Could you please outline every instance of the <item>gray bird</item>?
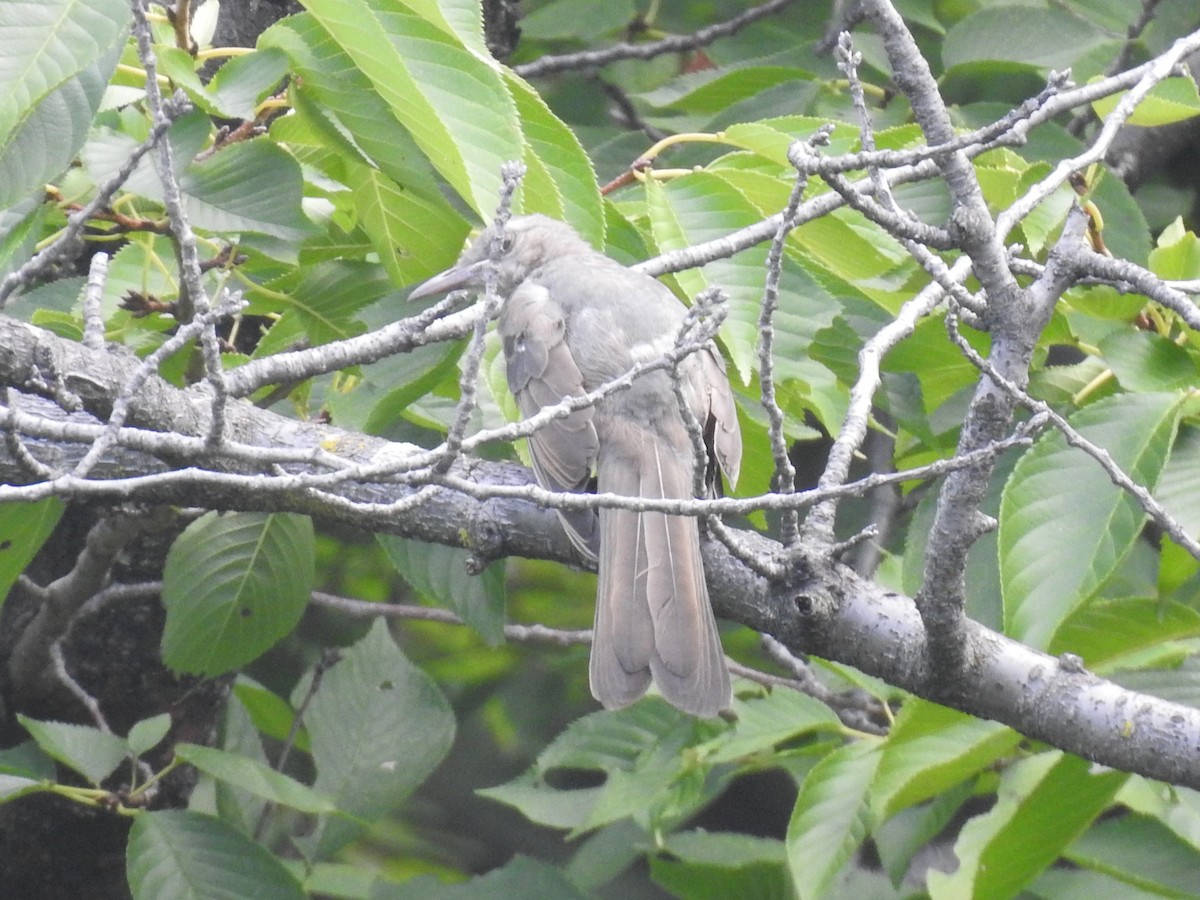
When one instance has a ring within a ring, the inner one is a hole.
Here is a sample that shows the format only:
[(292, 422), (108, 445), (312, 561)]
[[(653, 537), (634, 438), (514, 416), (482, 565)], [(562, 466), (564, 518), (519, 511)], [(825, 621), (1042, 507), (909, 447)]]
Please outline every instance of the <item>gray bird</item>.
[[(636, 363), (656, 359), (672, 347), (687, 308), (665, 286), (598, 253), (567, 225), (540, 215), (511, 217), (495, 245), (494, 225), (473, 243), (455, 266), (416, 287), (409, 299), (483, 285), (491, 246), (499, 247), (495, 285), (504, 301), (498, 324), (507, 364), (507, 380), (521, 412), (526, 417), (569, 396), (580, 395), (626, 373)], [(706, 585), (695, 517), (608, 509), (558, 512), (573, 543), (599, 566), (598, 590), (589, 673), (592, 693), (606, 708), (620, 708), (641, 697), (652, 678), (671, 705), (698, 716), (712, 717), (731, 703), (730, 681)], [(596, 491), (634, 497), (685, 499), (693, 496), (693, 446), (680, 413), (670, 373), (661, 369), (641, 375), (631, 386), (541, 428), (528, 439), (534, 472), (540, 486), (557, 491)], [(710, 486), (715, 491), (718, 465), (731, 484), (736, 482), (742, 451), (734, 401), (719, 351), (711, 344), (680, 363), (684, 395), (707, 437)]]

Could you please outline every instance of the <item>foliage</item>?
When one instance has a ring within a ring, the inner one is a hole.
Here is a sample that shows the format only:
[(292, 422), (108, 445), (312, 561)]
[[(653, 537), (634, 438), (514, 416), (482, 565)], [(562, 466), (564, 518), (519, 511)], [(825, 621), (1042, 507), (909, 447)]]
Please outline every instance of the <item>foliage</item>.
[[(214, 748), (180, 741), (157, 773), (144, 763), (167, 736), (165, 717), (149, 713), (123, 737), (97, 726), (21, 717), (29, 742), (0, 752), (0, 803), (49, 792), (133, 818), (127, 874), (133, 897), (592, 897), (640, 858), (657, 884), (677, 897), (1054, 897), (1078, 895), (1197, 896), (1200, 802), (1194, 790), (1103, 767), (829, 662), (810, 661), (823, 698), (741, 679), (730, 719), (699, 722), (650, 697), (622, 711), (585, 714), (582, 658), (573, 651), (521, 654), (502, 642), (506, 588), (510, 615), (561, 628), (584, 626), (591, 577), (525, 561), (468, 576), (471, 553), (382, 534), (366, 545), (293, 512), (206, 513), (180, 533), (165, 562), (163, 660), (179, 673), (238, 677)], [(210, 298), (240, 293), (247, 303), (221, 337), (226, 371), (294, 349), (327, 346), (402, 318), (407, 287), (453, 263), (471, 229), (491, 220), (509, 159), (527, 167), (512, 209), (564, 218), (597, 247), (630, 264), (747, 229), (786, 208), (796, 176), (788, 151), (832, 125), (820, 153), (829, 160), (863, 149), (850, 78), (819, 45), (835, 15), (829, 2), (799, 2), (705, 47), (605, 65), (601, 80), (588, 68), (526, 79), (518, 73), (553, 53), (692, 32), (743, 11), (740, 3), (603, 4), (574, 0), (529, 3), (514, 57), (501, 65), (487, 51), (477, 0), (305, 0), (305, 12), (274, 24), (250, 51), (211, 47), (197, 11), (190, 50), (157, 6), (151, 19), (159, 82), (192, 105), (165, 129)], [(1077, 655), (1091, 671), (1196, 704), (1200, 565), (1064, 431), (1050, 429), (1002, 459), (982, 509), (1000, 525), (972, 547), (965, 605), (973, 618), (1036, 649)], [(41, 0), (0, 5), (0, 64), (9, 87), (0, 107), (0, 275), (17, 271), (121, 170), (156, 127), (125, 0)], [(1104, 282), (1068, 290), (1036, 346), (1028, 390), (1161, 502), (1186, 534), (1200, 534), (1196, 385), (1200, 340), (1177, 313)], [(786, 234), (774, 331), (776, 396), (789, 442), (841, 433), (864, 344), (931, 280), (903, 239), (832, 201), (827, 212)], [(1126, 48), (1140, 62), (1198, 26), (1192, 0), (1164, 0), (1127, 48), (1131, 5), (1097, 0), (962, 3), (897, 0), (962, 131), (980, 127), (1042, 89), (1051, 68), (1098, 81)], [(204, 380), (203, 342), (171, 347), (187, 292), (177, 243), (164, 233), (166, 193), (158, 157), (147, 152), (87, 221), (86, 246), (111, 252), (99, 303), (106, 341), (162, 358), (158, 374), (179, 387)], [(458, 416), (463, 345), (429, 344), (400, 355), (254, 393), (296, 420), (327, 413), (340, 428), (433, 447)], [(990, 336), (963, 324), (958, 344), (941, 305), (886, 356), (873, 417), (898, 471), (952, 456), (979, 371), (961, 345), (986, 354)], [(422, 788), (450, 753), (458, 728), (480, 808), (504, 805), (570, 839), (565, 865), (519, 856), (476, 879), (433, 824), (385, 824)], [(683, 297), (717, 285), (729, 296), (723, 335), (748, 447), (736, 498), (767, 493), (776, 470), (761, 406), (760, 342), (766, 243), (670, 274)], [(1097, 175), (1087, 187), (1096, 235), (1113, 255), (1172, 281), (1200, 280), (1200, 242), (1187, 215), (1196, 197), (1161, 180), (1136, 196), (1117, 177)], [(1016, 145), (973, 153), (974, 174), (993, 215), (1010, 209), (1087, 143), (1065, 109)], [(432, 605), (450, 607), (475, 633), (413, 623), (399, 645), (383, 623), (314, 636), (309, 596), (318, 589), (381, 601), (411, 590)], [(902, 152), (925, 145), (878, 35), (859, 28), (853, 38), (878, 149)], [(926, 475), (905, 481), (875, 580), (917, 594), (937, 492)], [(66, 269), (21, 286), (5, 313), (75, 341), (85, 334), (85, 278)], [(764, 772), (778, 774), (792, 811), (777, 831), (705, 830), (696, 818)], [(0, 504), (0, 577), (11, 586), (52, 532), (62, 503)], [(1021, 217), (1008, 238), (1044, 264), (1078, 196), (1061, 181)], [(1152, 128), (1200, 115), (1194, 81), (1162, 79), (1130, 120)], [(939, 180), (896, 185), (896, 200), (924, 224), (944, 224), (952, 199)], [(202, 776), (187, 810), (154, 808), (157, 784), (183, 763)], [(491, 427), (509, 417), (490, 349), (478, 387), (478, 421)], [(872, 511), (862, 491), (840, 509), (839, 533), (849, 538)], [(772, 668), (746, 628), (727, 634), (728, 647), (762, 669)], [(614, 124), (610, 96), (627, 105), (638, 127)], [(664, 135), (645, 170), (629, 170), (652, 142), (646, 132)], [(803, 197), (835, 199), (827, 181), (811, 178)], [(1094, 116), (1113, 116), (1120, 94), (1095, 99)], [(958, 865), (921, 861), (950, 842)], [(323, 643), (341, 643), (341, 660), (315, 659)], [(290, 649), (305, 665), (275, 668)]]

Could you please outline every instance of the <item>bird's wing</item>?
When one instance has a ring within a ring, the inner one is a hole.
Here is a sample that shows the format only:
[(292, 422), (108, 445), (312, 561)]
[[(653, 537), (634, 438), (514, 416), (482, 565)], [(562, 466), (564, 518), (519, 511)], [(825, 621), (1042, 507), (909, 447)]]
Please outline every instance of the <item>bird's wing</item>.
[[(545, 407), (557, 404), (567, 397), (585, 394), (580, 370), (565, 341), (566, 324), (562, 309), (543, 286), (527, 280), (516, 289), (506, 303), (498, 327), (506, 358), (508, 383), (523, 417), (529, 417)], [(593, 424), (593, 408), (587, 407), (553, 420), (529, 437), (529, 446), (536, 480), (547, 489), (563, 491), (582, 491), (587, 487), (598, 452), (597, 434)], [(589, 510), (560, 511), (560, 516), (573, 542), (589, 557), (596, 559), (599, 539), (595, 513)]]

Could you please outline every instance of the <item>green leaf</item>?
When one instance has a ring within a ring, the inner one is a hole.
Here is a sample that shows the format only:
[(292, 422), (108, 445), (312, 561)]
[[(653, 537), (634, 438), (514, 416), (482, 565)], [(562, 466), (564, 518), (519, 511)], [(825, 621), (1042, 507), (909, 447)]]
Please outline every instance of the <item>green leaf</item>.
[(1129, 776), (1125, 773), (1107, 770), (1092, 773), (1090, 762), (1055, 750), (1026, 759), (1006, 770), (1001, 779), (996, 802), (992, 809), (968, 822), (961, 831), (954, 847), (960, 865), (952, 875), (931, 869), (927, 877), (930, 895), (941, 898), (993, 898), (1016, 896), (1072, 843), (1112, 801), (1113, 796)]
[[(916, 375), (922, 389), (923, 406), (926, 412), (938, 410), (947, 400), (978, 380), (978, 370), (947, 336), (944, 320), (941, 316), (927, 317), (918, 323), (912, 334), (888, 353), (883, 366), (887, 372), (910, 372)], [(960, 325), (960, 331), (971, 346), (986, 357), (990, 341), (987, 335)]]
[[(813, 409), (833, 429), (841, 421), (845, 399), (830, 371), (810, 358), (808, 351), (818, 331), (830, 324), (840, 310), (838, 301), (789, 260), (785, 264), (775, 322), (775, 372), (781, 405), (799, 422), (807, 409)], [(701, 172), (674, 179), (664, 185), (650, 178), (646, 183), (648, 213), (655, 239), (662, 250), (670, 251), (721, 236), (761, 220), (761, 213), (729, 183), (712, 173)], [(704, 266), (676, 273), (675, 278), (687, 294), (693, 297), (709, 286), (719, 286), (730, 298), (729, 314), (721, 333), (742, 383), (749, 384), (757, 367), (758, 320), (764, 286), (767, 247), (757, 246)]]
[[(788, 151), (795, 140), (808, 140), (817, 130), (830, 124), (827, 119), (798, 116), (781, 117), (731, 125), (723, 131), (724, 139), (734, 145), (751, 151), (786, 168), (791, 168), (787, 158)], [(859, 137), (858, 128), (842, 123), (834, 123), (835, 126), (823, 151), (830, 156), (854, 150)]]
[(56, 763), (32, 739), (0, 751), (0, 773), (17, 776), (37, 781), (53, 781), (56, 776)]
[(787, 853), (791, 874), (801, 900), (835, 896), (830, 893), (835, 877), (863, 841), (870, 827), (869, 790), (881, 757), (870, 744), (860, 742), (847, 745), (828, 755), (811, 769), (801, 786), (787, 831)]
[[(1133, 114), (1125, 121), (1128, 125), (1155, 127), (1182, 121), (1200, 115), (1200, 94), (1192, 77), (1174, 77), (1157, 83), (1135, 108)], [(1122, 92), (1093, 101), (1092, 107), (1101, 119), (1105, 119), (1114, 112), (1117, 106), (1124, 98), (1127, 92)]]
[[(192, 809), (201, 812), (215, 812), (221, 820), (248, 835), (253, 835), (262, 820), (268, 805), (266, 800), (225, 781), (214, 779), (211, 784), (211, 800), (202, 807), (200, 799), (206, 792), (202, 790), (193, 795)], [(225, 751), (268, 767), (269, 763), (263, 746), (262, 735), (254, 726), (244, 706), (235, 696), (226, 704), (219, 730), (220, 747)]]
[(301, 208), (303, 181), (299, 165), (293, 157), (274, 143), (264, 138), (229, 144), (208, 159), (189, 165), (180, 178), (180, 187), (187, 196), (187, 209), (192, 225), (198, 228), (220, 232), (256, 232), (288, 241), (297, 241), (314, 230)]
[[(317, 774), (313, 787), (318, 793), (333, 799), (339, 810), (362, 821), (324, 818), (305, 845), (310, 858), (326, 858), (349, 841), (369, 822), (391, 810), (425, 780), (449, 750), (456, 729), (450, 706), (433, 681), (402, 654), (381, 619), (325, 676), (305, 715)], [(309, 689), (304, 682), (296, 688), (299, 696)]]
[(213, 748), (181, 742), (175, 749), (175, 755), (213, 778), (275, 803), (311, 814), (326, 814), (338, 811), (333, 802), (302, 783), (251, 758)]
[[(654, 799), (642, 783), (642, 793), (631, 794), (624, 788), (630, 784), (628, 777), (614, 790), (612, 780), (619, 774), (632, 775), (656, 749), (674, 740), (670, 735), (680, 729), (680, 715), (660, 701), (647, 701), (613, 712), (597, 712), (575, 720), (540, 753), (534, 765), (524, 773), (508, 783), (478, 791), (480, 795), (514, 807), (535, 822), (557, 828), (580, 829), (603, 824), (600, 819), (616, 820), (631, 809), (644, 811)], [(557, 769), (594, 771), (605, 774), (606, 784), (599, 786), (558, 788), (553, 785), (553, 772)], [(674, 762), (675, 775), (680, 770), (677, 758)], [(626, 804), (625, 813), (617, 813), (622, 804)]]
[[(445, 428), (439, 423), (433, 423), (411, 408), (453, 373), (462, 350), (462, 343), (439, 342), (425, 345), (406, 353), (392, 355), (362, 368), (358, 378), (350, 389), (331, 392), (325, 400), (334, 420), (343, 428), (354, 428), (369, 434), (387, 435), (402, 416), (427, 427)], [(363, 319), (369, 327), (385, 318), (387, 300), (364, 312)]]
[(470, 550), (422, 542), (387, 534), (378, 534), (377, 539), (394, 566), (405, 580), (427, 599), (451, 609), (490, 644), (494, 645), (503, 641), (505, 602), (504, 582), (505, 566), (503, 562), (491, 563), (479, 576), (468, 573), (468, 564), (472, 556)]
[(264, 847), (216, 818), (189, 811), (166, 810), (140, 814), (136, 819), (130, 834), (126, 857), (127, 877), (134, 900), (227, 900), (252, 897), (256, 900), (303, 900), (306, 896), (300, 885), (279, 860)]
[(163, 577), (163, 602), (167, 612), (162, 648), (164, 662), (178, 671), (211, 675), (224, 673), (255, 659), (293, 629), (305, 609), (314, 582), (314, 541), (311, 521), (307, 517), (293, 514), (239, 513), (221, 515), (211, 511), (192, 523), (178, 538), (168, 554)]
[(397, 0), (385, 0), (369, 5), (363, 0), (309, 0), (306, 6), (357, 67), (435, 167), (482, 219), (490, 220), (499, 197), (501, 164), (525, 156), (513, 102), (496, 68), (474, 54), (436, 25), (414, 14)]
[(139, 756), (154, 748), (165, 738), (171, 727), (171, 714), (163, 713), (158, 715), (136, 722), (129, 731), (126, 739), (129, 749), (134, 755)]
[(898, 887), (912, 866), (913, 861), (959, 814), (964, 805), (973, 796), (976, 786), (974, 782), (964, 782), (923, 804), (905, 809), (873, 829), (871, 837), (881, 863), (893, 884)]
[(121, 738), (94, 727), (62, 722), (35, 720), (18, 713), (17, 718), (36, 743), (45, 753), (84, 776), (93, 784), (98, 785), (113, 772), (128, 757), (129, 747)]
[(906, 701), (882, 747), (882, 757), (871, 788), (871, 803), (876, 821), (883, 821), (903, 809), (936, 796), (976, 775), (1014, 747), (1021, 736), (1011, 729), (997, 723), (978, 719), (940, 705), (914, 698)]
[[(37, 202), (37, 198), (30, 196), (5, 209), (0, 209), (0, 278), (4, 277), (24, 263), (33, 253), (49, 210), (48, 206)], [(11, 298), (6, 309), (7, 314), (13, 314)]]
[(250, 288), (248, 314), (282, 314), (272, 329), (255, 350), (255, 356), (260, 357), (291, 348), (281, 345), (273, 334), (301, 330), (313, 346), (362, 334), (367, 328), (357, 315), (364, 307), (389, 295), (394, 289), (383, 268), (374, 263), (351, 260), (329, 260), (293, 269), (265, 286)]
[[(372, 88), (371, 83), (314, 17), (304, 13), (279, 22), (260, 37), (259, 46), (277, 46), (289, 55), (299, 80), (290, 85), (290, 94), (296, 113), (272, 124), (272, 135), (280, 128), (284, 135), (296, 135), (289, 120), (298, 119), (311, 146), (328, 148), (322, 155), (323, 171), (339, 181), (345, 177), (340, 168), (343, 160), (373, 164), (399, 184), (410, 190), (420, 190), (430, 198), (436, 198), (437, 174), (389, 105)], [(460, 247), (446, 248), (445, 266), (453, 261)]]
[(1185, 349), (1162, 335), (1139, 330), (1119, 330), (1113, 332), (1100, 342), (1099, 348), (1104, 359), (1125, 389), (1140, 392), (1166, 392), (1185, 389), (1195, 384), (1199, 375), (1195, 358)]
[(633, 19), (636, 13), (636, 6), (629, 0), (612, 0), (600, 5), (591, 0), (550, 0), (522, 16), (520, 25), (523, 38), (538, 41), (568, 40), (587, 43), (616, 32)]
[(782, 743), (815, 730), (838, 732), (841, 728), (841, 722), (828, 706), (809, 696), (790, 690), (775, 690), (746, 700), (735, 696), (733, 706), (736, 719), (735, 725), (704, 744), (700, 745), (694, 750), (702, 760), (711, 764), (734, 761), (770, 750)]
[(1181, 220), (1178, 218), (1159, 235), (1157, 245), (1149, 254), (1149, 268), (1161, 278), (1175, 280), (1188, 280), (1200, 277), (1200, 239), (1191, 231), (1185, 229)]
[(448, 265), (447, 255), (460, 249), (468, 229), (462, 217), (441, 197), (433, 198), (399, 185), (386, 174), (365, 165), (347, 165), (347, 182), (352, 189), (356, 212), (386, 270), (396, 285), (410, 284), (429, 277)]
[(1055, 654), (1069, 651), (1082, 657), (1088, 669), (1103, 673), (1142, 665), (1172, 647), (1172, 642), (1200, 637), (1200, 613), (1189, 606), (1157, 599), (1127, 599), (1093, 603), (1080, 608), (1064, 621), (1048, 649)]
[(278, 87), (287, 72), (288, 59), (284, 53), (274, 48), (264, 48), (243, 56), (233, 57), (223, 64), (213, 76), (208, 85), (208, 90), (215, 99), (226, 117), (245, 120), (254, 120), (257, 104)]
[(35, 780), (22, 776), (6, 774), (0, 770), (0, 803), (9, 802), (31, 794), (46, 791), (48, 787), (48, 782), (40, 780)]
[(1200, 868), (1200, 851), (1184, 842), (1159, 822), (1139, 816), (1124, 816), (1095, 824), (1068, 848), (1064, 856), (1075, 864), (1103, 872), (1123, 883), (1167, 897), (1200, 897), (1200, 886), (1196, 884), (1195, 874)]
[[(279, 740), (287, 739), (292, 730), (295, 714), (288, 702), (270, 690), (255, 683), (244, 675), (240, 675), (233, 688), (233, 692), (245, 709), (253, 723), (254, 727), (267, 736)], [(310, 750), (306, 730), (301, 728), (295, 738), (296, 747), (307, 752)]]
[(385, 900), (529, 900), (534, 897), (549, 900), (587, 900), (587, 896), (568, 880), (561, 870), (547, 863), (518, 855), (500, 868), (462, 883), (446, 884), (435, 876), (428, 875), (410, 880), (398, 887), (377, 895)]
[(1195, 489), (1200, 480), (1200, 429), (1186, 424), (1181, 427), (1155, 490), (1155, 496), (1188, 533), (1195, 537), (1200, 536), (1200, 493)]
[(7, 207), (64, 171), (82, 145), (125, 41), (131, 10), (125, 0), (8, 0), (0, 5), (0, 84), (5, 86), (0, 98), (0, 210)]
[(788, 876), (785, 847), (782, 842), (744, 834), (689, 831), (668, 836), (663, 847), (667, 855), (657, 854), (650, 859), (652, 878), (675, 896), (696, 900), (725, 900), (732, 897), (751, 898), (758, 900), (790, 900), (794, 895)]
[(542, 212), (569, 223), (596, 248), (604, 248), (605, 220), (603, 205), (591, 161), (571, 129), (558, 119), (538, 94), (525, 82), (506, 70), (506, 83), (512, 95), (528, 147), (528, 153), (544, 166), (549, 176), (552, 196), (538, 196), (526, 182), (523, 189), (523, 210), (527, 212)]
[(983, 7), (950, 28), (942, 44), (942, 62), (946, 68), (983, 61), (1007, 61), (1060, 70), (1067, 69), (1087, 50), (1107, 40), (1107, 35), (1084, 20), (1059, 9), (1028, 6)]
[(673, 109), (692, 114), (715, 114), (769, 88), (793, 82), (804, 82), (812, 79), (812, 75), (800, 69), (783, 66), (755, 66), (751, 65), (727, 71), (711, 69), (685, 74), (661, 87), (639, 94), (639, 99), (661, 109)]
[(65, 508), (61, 500), (51, 497), (34, 503), (14, 503), (0, 505), (0, 609), (13, 585), (51, 535)]
[(1117, 795), (1116, 801), (1134, 812), (1160, 823), (1194, 850), (1200, 851), (1200, 791), (1150, 780), (1133, 774)]
[[(1115, 571), (1136, 542), (1145, 515), (1140, 506), (1111, 482), (1099, 465), (1082, 451), (1068, 446), (1060, 432), (1050, 432), (1019, 460), (1002, 498), (998, 542), (1007, 634), (1035, 647), (1047, 647), (1064, 618), (1096, 592)], [(1181, 397), (1171, 394), (1123, 394), (1095, 402), (1069, 418), (1072, 425), (1083, 437), (1106, 450), (1114, 462), (1137, 482), (1153, 489), (1165, 462), (1180, 411)]]

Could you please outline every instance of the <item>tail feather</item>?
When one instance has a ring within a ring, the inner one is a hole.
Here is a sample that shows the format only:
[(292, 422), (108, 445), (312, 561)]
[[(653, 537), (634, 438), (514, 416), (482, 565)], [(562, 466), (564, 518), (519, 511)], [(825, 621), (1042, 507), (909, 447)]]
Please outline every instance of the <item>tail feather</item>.
[[(607, 708), (622, 707), (643, 694), (652, 676), (666, 699), (680, 709), (701, 716), (713, 716), (731, 702), (729, 677), (706, 586), (695, 518), (607, 509), (600, 511), (600, 574), (590, 674), (593, 692)], [(670, 442), (647, 430), (634, 427), (625, 436), (625, 453), (602, 454), (598, 467), (599, 491), (651, 498), (686, 498), (691, 496), (691, 468)]]

